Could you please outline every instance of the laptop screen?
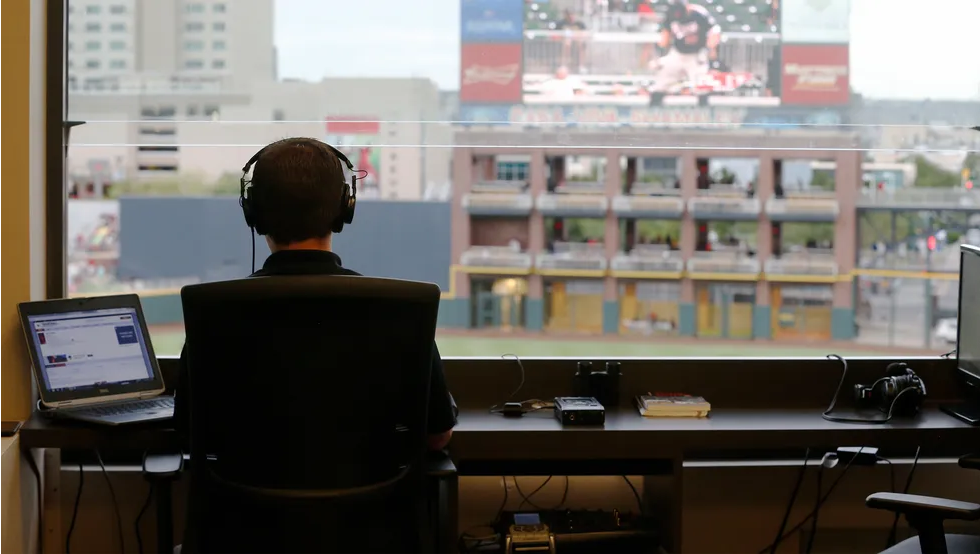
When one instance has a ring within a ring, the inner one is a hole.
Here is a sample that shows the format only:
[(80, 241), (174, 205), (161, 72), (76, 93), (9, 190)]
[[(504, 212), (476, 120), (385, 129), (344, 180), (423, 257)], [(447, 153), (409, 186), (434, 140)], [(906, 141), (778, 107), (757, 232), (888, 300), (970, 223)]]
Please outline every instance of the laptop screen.
[(109, 386), (133, 385), (156, 379), (136, 309), (126, 307), (28, 316), (30, 336), (39, 366), (38, 370), (45, 390), (56, 393), (74, 392), (71, 396), (87, 396), (91, 393), (106, 393)]

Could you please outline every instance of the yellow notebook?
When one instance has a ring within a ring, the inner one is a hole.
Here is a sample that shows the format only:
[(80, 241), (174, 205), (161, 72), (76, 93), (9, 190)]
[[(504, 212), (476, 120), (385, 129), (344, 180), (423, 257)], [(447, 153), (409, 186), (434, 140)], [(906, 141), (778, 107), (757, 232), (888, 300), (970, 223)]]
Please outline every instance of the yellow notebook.
[(671, 394), (663, 393), (649, 394), (636, 396), (636, 403), (641, 416), (648, 417), (707, 417), (711, 409), (710, 404), (702, 397), (683, 394)]

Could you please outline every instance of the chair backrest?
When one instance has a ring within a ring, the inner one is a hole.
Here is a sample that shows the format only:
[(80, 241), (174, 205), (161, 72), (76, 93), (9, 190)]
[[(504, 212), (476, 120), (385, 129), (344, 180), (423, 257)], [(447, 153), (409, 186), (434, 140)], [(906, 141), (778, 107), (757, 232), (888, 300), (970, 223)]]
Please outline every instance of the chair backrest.
[[(436, 285), (399, 280), (346, 276), (275, 276), (185, 286), (181, 293), (185, 322), (189, 388), (192, 489), (190, 502), (208, 504), (206, 511), (235, 524), (236, 538), (217, 531), (198, 538), (202, 551), (354, 551), (352, 544), (335, 536), (352, 531), (346, 517), (358, 512), (363, 520), (393, 507), (395, 497), (408, 499), (421, 495), (430, 371), (440, 291)], [(221, 527), (212, 522), (190, 520), (204, 534)]]

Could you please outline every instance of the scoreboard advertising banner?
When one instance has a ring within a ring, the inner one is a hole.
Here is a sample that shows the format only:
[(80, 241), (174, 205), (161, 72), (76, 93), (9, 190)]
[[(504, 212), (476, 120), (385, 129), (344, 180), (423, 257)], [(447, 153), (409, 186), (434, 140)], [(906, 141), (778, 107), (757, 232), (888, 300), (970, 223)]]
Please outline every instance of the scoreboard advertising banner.
[(649, 110), (688, 111), (756, 109), (784, 106), (835, 106), (848, 103), (847, 45), (820, 45), (815, 48), (783, 45), (781, 2), (770, 0), (689, 0), (670, 3), (659, 0), (638, 0), (627, 2), (597, 2), (593, 0), (461, 0), (461, 44), (460, 99), (462, 106), (522, 105), (528, 108), (603, 108), (609, 113), (639, 113)]

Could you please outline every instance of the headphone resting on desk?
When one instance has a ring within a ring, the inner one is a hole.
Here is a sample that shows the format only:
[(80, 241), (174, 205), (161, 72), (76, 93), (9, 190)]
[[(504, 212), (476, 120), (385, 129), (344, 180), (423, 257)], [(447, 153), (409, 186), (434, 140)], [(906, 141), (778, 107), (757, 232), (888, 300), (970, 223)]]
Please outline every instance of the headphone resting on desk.
[(840, 393), (846, 378), (848, 366), (847, 362), (842, 356), (830, 355), (828, 359), (835, 359), (842, 364), (843, 369), (839, 383), (830, 404), (823, 414), (823, 418), (829, 421), (844, 423), (888, 423), (895, 417), (912, 417), (918, 414), (928, 391), (924, 382), (906, 363), (900, 362), (892, 363), (887, 366), (885, 376), (868, 385), (856, 384), (853, 389), (855, 405), (859, 408), (876, 408), (885, 414), (885, 418), (874, 418), (850, 416), (838, 416), (833, 414)]
[[(307, 139), (296, 143), (312, 146), (323, 156), (331, 161), (335, 159), (342, 163), (352, 174), (351, 183), (343, 182), (339, 208), (337, 217), (332, 223), (332, 231), (336, 233), (342, 232), (344, 225), (352, 223), (356, 206), (356, 183), (358, 179), (358, 172), (350, 160), (341, 152), (331, 145), (312, 139)], [(249, 228), (261, 235), (265, 235), (267, 230), (264, 224), (261, 206), (255, 199), (253, 193), (254, 186), (248, 175), (253, 166), (269, 148), (278, 143), (273, 143), (256, 152), (248, 161), (242, 170), (243, 174), (240, 181), (240, 197), (239, 201), (245, 221)], [(265, 183), (262, 187), (270, 185)]]

